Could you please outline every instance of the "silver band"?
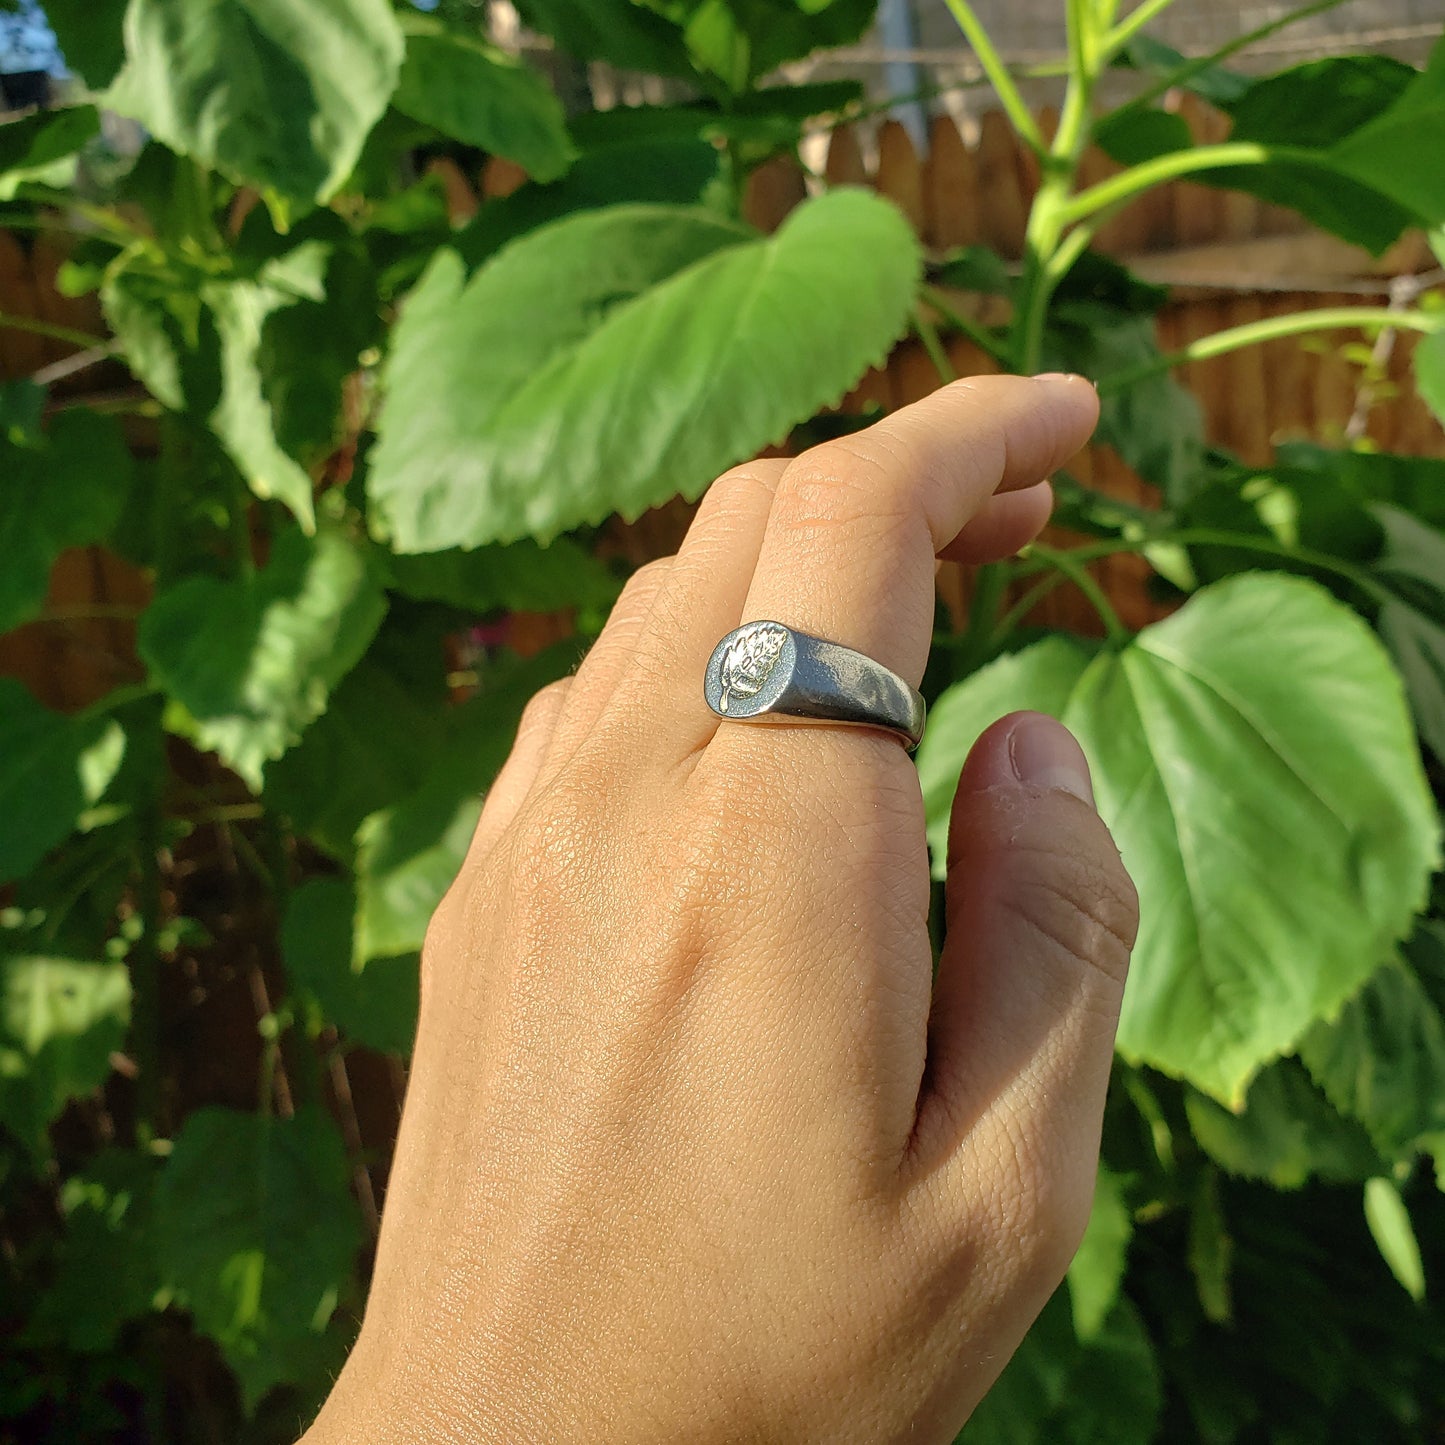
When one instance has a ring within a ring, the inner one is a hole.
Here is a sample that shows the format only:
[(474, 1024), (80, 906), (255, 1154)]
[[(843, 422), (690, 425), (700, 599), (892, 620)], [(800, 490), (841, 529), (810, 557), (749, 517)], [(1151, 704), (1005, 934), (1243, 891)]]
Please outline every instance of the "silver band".
[(706, 700), (713, 712), (726, 721), (841, 724), (882, 730), (898, 736), (911, 752), (922, 738), (925, 716), (925, 699), (902, 678), (863, 653), (800, 633), (772, 620), (749, 622), (725, 636), (713, 651), (703, 679)]

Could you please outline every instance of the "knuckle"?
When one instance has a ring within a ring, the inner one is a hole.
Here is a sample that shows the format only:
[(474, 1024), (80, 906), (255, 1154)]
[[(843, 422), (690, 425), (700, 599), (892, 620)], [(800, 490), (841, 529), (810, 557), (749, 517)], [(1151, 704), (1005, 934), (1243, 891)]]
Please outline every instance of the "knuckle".
[(518, 726), (518, 738), (523, 737), (540, 727), (548, 726), (563, 706), (571, 685), (571, 678), (562, 678), (546, 685), (533, 694), (524, 707)]
[(788, 469), (779, 485), (773, 511), (775, 518), (788, 528), (808, 532), (855, 528), (861, 523), (872, 528), (898, 515), (907, 467), (891, 449), (874, 441), (847, 437), (808, 452)]
[(665, 581), (672, 567), (673, 558), (669, 556), (646, 563), (632, 573), (624, 585), (612, 610), (611, 622), (636, 619), (644, 615), (654, 597)]
[(1138, 900), (1134, 886), (1117, 855), (1103, 862), (1071, 849), (1049, 849), (1044, 866), (1032, 868), (1015, 886), (1007, 902), (1012, 911), (1051, 948), (1101, 977), (1114, 993), (1122, 989), (1138, 927)]

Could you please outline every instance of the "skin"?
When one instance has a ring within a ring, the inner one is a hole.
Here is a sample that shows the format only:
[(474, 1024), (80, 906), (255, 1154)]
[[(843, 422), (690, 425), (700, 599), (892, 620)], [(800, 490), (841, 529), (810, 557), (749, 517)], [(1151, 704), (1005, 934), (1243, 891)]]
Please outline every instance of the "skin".
[(1093, 804), (1084, 755), (1062, 726), (1038, 714), (1011, 714), (985, 733), (969, 756), (951, 817), (947, 942), (935, 981), (926, 923), (930, 884), (916, 771), (897, 740), (863, 730), (720, 724), (703, 703), (701, 676), (715, 641), (745, 620), (767, 617), (862, 650), (917, 684), (931, 642), (935, 557), (987, 560), (1014, 552), (1041, 530), (1052, 502), (1044, 478), (1083, 445), (1098, 418), (1095, 391), (1079, 378), (988, 377), (955, 383), (860, 434), (728, 472), (711, 488), (678, 555), (637, 573), (576, 676), (537, 695), (487, 802), (465, 866), (434, 918), (424, 955), (419, 1033), (368, 1308), (358, 1344), (306, 1445), (346, 1442), (950, 1442), (1064, 1274), (1089, 1214), (1117, 1014), (1138, 916), (1134, 891)]

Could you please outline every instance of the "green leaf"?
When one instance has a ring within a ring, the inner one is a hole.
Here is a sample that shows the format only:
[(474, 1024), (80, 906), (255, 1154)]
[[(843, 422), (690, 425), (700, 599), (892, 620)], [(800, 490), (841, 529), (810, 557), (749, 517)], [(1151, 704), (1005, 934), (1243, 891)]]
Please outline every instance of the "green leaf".
[[(446, 734), (445, 693), (431, 696), (407, 676), (369, 654), (350, 671), (332, 695), (325, 712), (305, 732), (299, 744), (265, 767), (264, 801), (287, 818), (291, 826), (342, 861), (350, 861), (355, 852), (354, 835), (363, 819), (420, 786)], [(437, 682), (441, 680), (441, 649), (438, 641), (436, 657)]]
[(1216, 1169), (1206, 1168), (1200, 1171), (1199, 1184), (1190, 1202), (1187, 1253), (1189, 1268), (1194, 1279), (1200, 1305), (1206, 1319), (1215, 1324), (1231, 1324), (1234, 1318), (1232, 1282), (1234, 1243), (1225, 1217), (1220, 1187), (1220, 1174)]
[(387, 608), (376, 559), (339, 530), (326, 526), (311, 538), (292, 527), (276, 539), (268, 565), (255, 575), (231, 581), (193, 575), (161, 593), (141, 618), (137, 645), (155, 680), (194, 717), (199, 745), (214, 750), (258, 793), (265, 763), (281, 756), (325, 709), (330, 691), (363, 655)]
[(44, 13), (61, 49), (67, 67), (80, 75), (91, 90), (100, 90), (110, 85), (124, 61), (123, 21), (128, 0), (45, 0)]
[(216, 1341), (241, 1382), (244, 1403), (251, 1410), (270, 1384), (303, 1379), (340, 1296), (349, 1289), (361, 1232), (359, 1211), (349, 1189), (349, 1164), (338, 1133), (325, 1114), (308, 1106), (285, 1120), (210, 1107), (190, 1114), (175, 1141), (155, 1194), (156, 1248), (163, 1281), (191, 1313), (198, 1329)]
[[(1229, 139), (1313, 150), (1319, 155), (1319, 164), (1279, 161), (1260, 167), (1235, 167), (1201, 176), (1204, 181), (1246, 191), (1266, 200), (1294, 208), (1316, 224), (1379, 255), (1413, 222), (1445, 219), (1445, 208), (1437, 210), (1425, 187), (1390, 180), (1402, 163), (1395, 159), (1384, 162), (1380, 139), (1370, 139), (1381, 125), (1388, 144), (1399, 145), (1398, 121), (1390, 120), (1419, 84), (1438, 89), (1438, 77), (1420, 77), (1409, 67), (1383, 56), (1330, 56), (1260, 79), (1229, 108), (1236, 120)], [(1403, 168), (1423, 173), (1432, 169), (1424, 136), (1414, 136)]]
[(988, 294), (1013, 296), (1015, 282), (1006, 262), (992, 248), (982, 245), (967, 245), (949, 252), (938, 265), (929, 267), (928, 280), (940, 286)]
[(1445, 41), (1437, 42), (1424, 70), (1415, 74), (1403, 92), (1389, 107), (1350, 132), (1330, 149), (1331, 163), (1343, 173), (1392, 199), (1426, 225), (1435, 226), (1445, 220), (1445, 174), (1436, 162), (1445, 147)]
[[(277, 439), (278, 425), (288, 420), (276, 414), (260, 368), (267, 355), (262, 341), (276, 312), (311, 299), (295, 288), (293, 258), (281, 258), (256, 281), (210, 281), (181, 269), (154, 275), (135, 267), (112, 271), (100, 293), (106, 318), (120, 342), (131, 370), (167, 408), (191, 414), (210, 428), (257, 497), (281, 499), (306, 528), (314, 523), (313, 480)], [(320, 295), (326, 248), (310, 243), (297, 250), (318, 274), (309, 279)], [(329, 376), (336, 328), (322, 324), (318, 366)], [(314, 418), (302, 422), (303, 436), (313, 436)], [(312, 313), (303, 315), (302, 326), (316, 321)], [(288, 376), (287, 386), (309, 386)]]
[(1124, 1199), (1121, 1179), (1102, 1164), (1098, 1173), (1092, 1209), (1086, 1231), (1067, 1273), (1075, 1335), (1084, 1344), (1096, 1339), (1117, 1302), (1127, 1262), (1128, 1251), (1133, 1232), (1133, 1218)]
[(577, 543), (558, 537), (545, 547), (527, 540), (469, 550), (395, 556), (388, 559), (390, 586), (412, 598), (441, 602), (451, 607), (480, 614), (494, 610), (551, 611), (567, 607), (607, 609), (621, 590), (612, 573)]
[(1445, 425), (1445, 330), (1433, 331), (1419, 340), (1412, 356), (1417, 392), (1438, 419)]
[(1101, 120), (1094, 133), (1094, 140), (1107, 155), (1124, 166), (1137, 165), (1161, 155), (1190, 148), (1193, 144), (1193, 137), (1187, 121), (1179, 113), (1162, 111), (1148, 106), (1128, 105), (1112, 112)]
[(1177, 614), (1139, 634), (1127, 648), (1094, 657), (1059, 638), (995, 663), (941, 696), (919, 755), (936, 872), (942, 874), (950, 797), (968, 750), (984, 726), (1013, 707), (1049, 710), (1076, 731), (1092, 762), (1096, 794), (1141, 894), (1142, 925), (1118, 1031), (1121, 1053), (1181, 1077), (1223, 1100), (1237, 1100), (1260, 1065), (1292, 1048), (1313, 1021), (1336, 1010), (1392, 950), (1421, 904), (1438, 853), (1438, 825), (1396, 674), (1366, 624), (1313, 584), (1287, 576), (1250, 574), (1199, 591)]
[(131, 991), (126, 965), (14, 953), (0, 956), (0, 1123), (18, 1137), (37, 1160), (49, 1154), (46, 1130), (71, 1098), (91, 1093), (102, 1084), (111, 1071), (110, 1055), (122, 1047), (128, 1022)]
[(1088, 658), (1075, 640), (1055, 634), (1020, 652), (1002, 656), (942, 694), (930, 710), (925, 739), (915, 755), (925, 804), (934, 877), (941, 881), (946, 875), (948, 822), (961, 771), (969, 749), (987, 727), (1010, 712), (1026, 709), (1062, 717)]
[(1369, 510), (1384, 532), (1384, 547), (1372, 571), (1390, 586), (1394, 596), (1381, 604), (1376, 625), (1400, 668), (1421, 737), (1439, 758), (1445, 758), (1445, 533), (1423, 523), (1407, 511), (1379, 502)]
[(175, 5), (163, 0), (129, 0), (125, 28), (127, 62), (106, 99), (110, 108), (137, 120), (166, 145), (244, 183), (296, 202), (324, 201), (342, 184), (356, 163), (367, 134), (381, 115), (397, 82), (404, 49), (400, 27), (387, 0), (213, 0), (206, 4)]
[(107, 536), (120, 517), (132, 479), (133, 465), (118, 420), (84, 408), (71, 408), (54, 418), (48, 436), (33, 438), (34, 444), (19, 444), (0, 435), (0, 569), (0, 633), (36, 616), (44, 601), (53, 564), (63, 550), (100, 541)]
[(633, 0), (519, 0), (517, 9), (530, 28), (552, 37), (564, 52), (581, 60), (606, 60), (627, 70), (639, 70), (662, 75), (688, 76), (694, 70), (679, 26)]
[(58, 188), (68, 186), (73, 178), (76, 153), (99, 132), (99, 114), (94, 106), (84, 105), (60, 110), (42, 110), (0, 126), (0, 202), (13, 199), (22, 185), (28, 181)]
[(404, 16), (401, 24), (406, 36), (406, 55), (393, 103), (397, 109), (455, 139), (517, 162), (536, 181), (550, 181), (565, 173), (575, 153), (568, 135), (561, 103), (539, 75), (476, 36), (451, 29), (432, 17), (414, 14)]
[(608, 145), (583, 154), (561, 180), (546, 185), (526, 184), (508, 196), (486, 201), (471, 222), (448, 240), (470, 268), (485, 262), (508, 242), (575, 213), (631, 203), (654, 203), (684, 206), (705, 205), (709, 194), (722, 183), (722, 153), (707, 139), (691, 136)]
[(101, 706), (76, 715), (57, 714), (36, 701), (20, 683), (0, 677), (0, 816), (6, 820), (0, 831), (0, 884), (21, 877), (78, 825), (85, 810), (102, 798), (121, 766), (128, 742), (122, 725)]
[(729, 93), (743, 94), (754, 81), (788, 61), (803, 58), (816, 49), (849, 43), (860, 38), (873, 19), (877, 0), (824, 0), (820, 3), (799, 3), (795, 0), (643, 0), (650, 7), (679, 25), (692, 63), (703, 78), (716, 78)]
[(1408, 1211), (1397, 1187), (1389, 1178), (1377, 1177), (1365, 1182), (1363, 1199), (1366, 1222), (1383, 1258), (1402, 1287), (1417, 1303), (1425, 1299), (1426, 1285), (1421, 1254)]
[(768, 239), (699, 212), (626, 206), (564, 220), (512, 244), (465, 285), (460, 261), (443, 251), (408, 302), (395, 334), (374, 465), (367, 482), (373, 523), (402, 552), (434, 551), (532, 535), (543, 539), (616, 510), (629, 519), (676, 494), (695, 498), (718, 472), (782, 437), (790, 426), (838, 399), (868, 365), (880, 360), (905, 325), (919, 269), (918, 245), (898, 211), (860, 190), (840, 189), (803, 205)]
[[(1102, 397), (1096, 439), (1110, 444), (1141, 477), (1161, 487), (1170, 502), (1183, 501), (1201, 484), (1204, 458), (1203, 421), (1198, 401), (1165, 370)], [(1156, 359), (1160, 354), (1152, 314), (1154, 288), (1136, 287), (1126, 273), (1109, 287), (1127, 288), (1117, 297), (1099, 298), (1065, 294), (1052, 308), (1045, 350), (1048, 365), (1101, 379)]]
[(1056, 1292), (958, 1438), (959, 1445), (1137, 1445), (1148, 1445), (1154, 1437), (1162, 1405), (1162, 1389), (1152, 1345), (1135, 1308), (1121, 1298), (1094, 1340), (1084, 1346), (1073, 1335), (1062, 1290)]
[[(1188, 62), (1181, 52), (1146, 33), (1140, 33), (1133, 37), (1116, 63), (1162, 77), (1174, 77)], [(1181, 83), (1182, 87), (1225, 109), (1246, 92), (1250, 84), (1250, 78), (1219, 65), (1210, 65), (1199, 70)]]
[(307, 882), (291, 893), (281, 935), (282, 956), (291, 986), (314, 1000), (323, 1016), (349, 1039), (386, 1053), (409, 1054), (416, 1028), (419, 997), (418, 956), (414, 953), (392, 958), (372, 958), (359, 963), (354, 956), (353, 937), (356, 896), (351, 881), (339, 879), (320, 879)]
[(575, 650), (559, 646), (523, 663), (509, 659), (488, 671), (479, 694), (454, 712), (449, 724), (449, 737), (419, 788), (366, 819), (357, 832), (357, 913), (353, 955), (360, 961), (419, 952), (432, 914), (456, 875), (471, 839), (480, 810), (479, 794), (488, 786), (508, 754), (525, 703), (538, 688), (564, 674), (575, 659)]
[(1425, 1136), (1445, 1129), (1445, 1021), (1409, 964), (1399, 959), (1383, 966), (1343, 1008), (1336, 1020), (1317, 1023), (1301, 1041), (1299, 1055), (1315, 1082), (1339, 1112), (1362, 1123), (1385, 1159), (1405, 1157)]
[(123, 1324), (156, 1308), (164, 1298), (155, 1261), (152, 1221), (156, 1160), (142, 1151), (110, 1148), (93, 1158), (83, 1171), (65, 1180), (59, 1196), (66, 1223), (55, 1274), (38, 1303), (27, 1334), (81, 1353), (95, 1353), (113, 1348)]
[(1285, 1058), (1259, 1074), (1250, 1086), (1241, 1111), (1237, 1114), (1195, 1091), (1186, 1096), (1186, 1111), (1197, 1142), (1214, 1161), (1234, 1176), (1267, 1181), (1276, 1189), (1296, 1189), (1313, 1177), (1331, 1183), (1362, 1181), (1380, 1170), (1380, 1158), (1363, 1128), (1353, 1120), (1342, 1118), (1329, 1104), (1297, 1061)]

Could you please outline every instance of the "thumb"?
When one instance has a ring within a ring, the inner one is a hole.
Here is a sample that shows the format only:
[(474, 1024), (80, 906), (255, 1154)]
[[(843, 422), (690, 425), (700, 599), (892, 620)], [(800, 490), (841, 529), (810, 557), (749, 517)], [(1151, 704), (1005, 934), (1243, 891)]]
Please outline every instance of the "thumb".
[(951, 815), (946, 933), (930, 1015), (927, 1065), (914, 1142), (915, 1163), (935, 1178), (945, 1197), (977, 1200), (981, 1183), (1000, 1205), (991, 1213), (1013, 1251), (1038, 1269), (1044, 1296), (1058, 1283), (1087, 1222), (1096, 1170), (1101, 1122), (1124, 983), (1138, 919), (1136, 894), (1107, 829), (1095, 810), (1088, 766), (1080, 746), (1062, 725), (1040, 713), (1019, 712), (1002, 719), (979, 737), (963, 770)]

